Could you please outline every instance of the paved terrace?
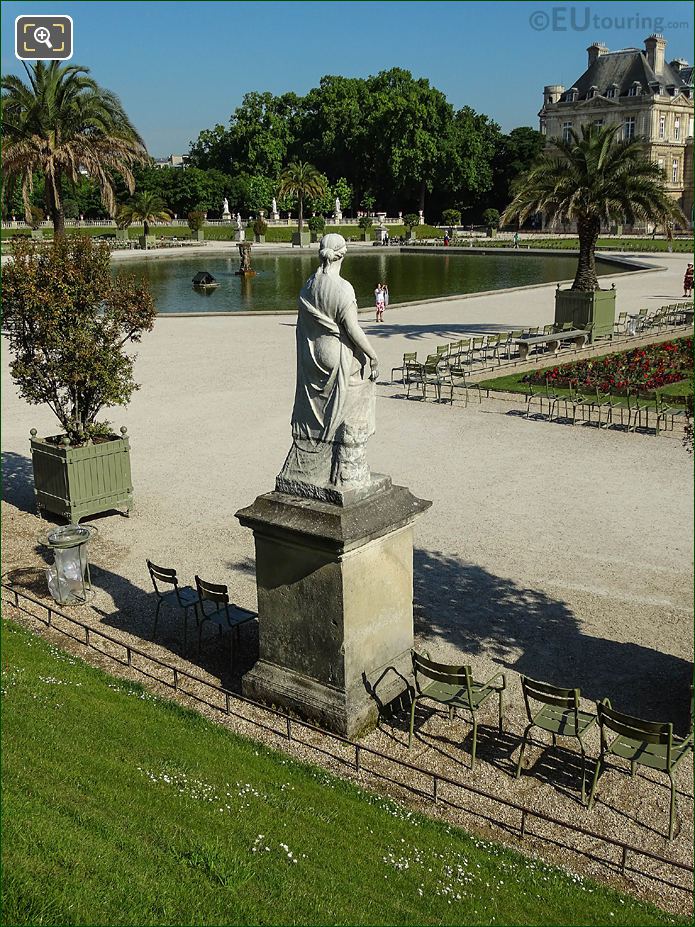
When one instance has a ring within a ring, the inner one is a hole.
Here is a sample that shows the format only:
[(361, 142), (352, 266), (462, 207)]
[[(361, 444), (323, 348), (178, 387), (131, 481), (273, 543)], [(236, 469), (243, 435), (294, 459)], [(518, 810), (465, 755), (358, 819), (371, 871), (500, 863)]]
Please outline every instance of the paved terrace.
[[(387, 383), (379, 384), (378, 429), (368, 449), (372, 466), (434, 503), (415, 529), (415, 618), (417, 639), (434, 657), (472, 662), (477, 679), (505, 669), (511, 679), (510, 706), (503, 740), (481, 735), (479, 768), (470, 781), (577, 822), (688, 861), (693, 841), (692, 775), (684, 762), (679, 772), (677, 840), (667, 844), (668, 791), (662, 782), (607, 773), (593, 814), (578, 805), (576, 776), (562, 774), (569, 752), (551, 751), (519, 784), (509, 777), (524, 720), (516, 673), (580, 688), (587, 702), (610, 695), (615, 706), (638, 715), (675, 721), (681, 731), (687, 724), (688, 688), (692, 666), (692, 462), (677, 440), (524, 420), (514, 415), (490, 414), (499, 404), (448, 405), (405, 400)], [(136, 375), (141, 385), (129, 408), (108, 413), (115, 426), (126, 425), (131, 436), (136, 508), (130, 520), (114, 515), (93, 520), (100, 532), (92, 552), (97, 595), (93, 609), (82, 609), (80, 617), (182, 665), (181, 630), (172, 617), (161, 621), (158, 643), (148, 644), (154, 610), (144, 558), (176, 567), (187, 583), (197, 574), (228, 585), (239, 604), (255, 609), (253, 536), (234, 519), (234, 512), (271, 488), (290, 444), (289, 422), (294, 388), (294, 322), (291, 316), (161, 318), (139, 348)], [(387, 310), (384, 324), (362, 320), (380, 355), (383, 381), (407, 349), (429, 354), (437, 344), (483, 330), (543, 325), (553, 320), (553, 285)], [(3, 358), (4, 570), (14, 572), (28, 589), (46, 595), (36, 540), (43, 524), (34, 516), (28, 429), (51, 435), (57, 428), (48, 409), (27, 407), (17, 396)], [(643, 255), (662, 269), (616, 278), (619, 312), (655, 307), (679, 300), (686, 260), (681, 256)], [(437, 718), (427, 722), (411, 758), (466, 777), (470, 726)], [(253, 658), (253, 642), (248, 634), (242, 664), (230, 675), (226, 648), (210, 633), (199, 664), (201, 672), (232, 686)], [(367, 741), (405, 754), (402, 722)], [(393, 301), (397, 300), (398, 281), (390, 280)], [(529, 761), (537, 764), (541, 752), (530, 750)], [(664, 889), (663, 904), (677, 904)]]

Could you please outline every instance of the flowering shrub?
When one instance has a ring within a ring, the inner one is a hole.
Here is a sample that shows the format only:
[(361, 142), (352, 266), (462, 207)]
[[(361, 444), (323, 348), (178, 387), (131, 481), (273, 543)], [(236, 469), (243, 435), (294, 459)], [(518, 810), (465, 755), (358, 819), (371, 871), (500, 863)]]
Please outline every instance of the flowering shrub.
[(579, 389), (599, 390), (616, 394), (625, 394), (628, 390), (633, 393), (651, 393), (669, 384), (682, 381), (693, 377), (693, 338), (689, 337), (647, 346), (598, 358), (592, 358), (530, 373), (523, 378), (523, 382), (534, 384), (548, 383), (556, 387), (567, 387), (571, 385)]

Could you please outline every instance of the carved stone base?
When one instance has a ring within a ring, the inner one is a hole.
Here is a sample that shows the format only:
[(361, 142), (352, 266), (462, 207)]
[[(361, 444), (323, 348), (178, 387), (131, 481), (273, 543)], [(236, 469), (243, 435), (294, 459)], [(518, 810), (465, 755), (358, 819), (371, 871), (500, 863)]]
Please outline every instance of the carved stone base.
[(290, 709), (299, 715), (349, 737), (357, 736), (377, 720), (379, 705), (388, 703), (408, 688), (411, 677), (410, 650), (413, 644), (413, 521), (431, 503), (415, 498), (406, 487), (392, 486), (386, 476), (384, 489), (364, 500), (343, 506), (272, 492), (257, 498), (254, 504), (236, 513), (241, 523), (255, 531), (260, 660), (243, 679), (244, 695)]

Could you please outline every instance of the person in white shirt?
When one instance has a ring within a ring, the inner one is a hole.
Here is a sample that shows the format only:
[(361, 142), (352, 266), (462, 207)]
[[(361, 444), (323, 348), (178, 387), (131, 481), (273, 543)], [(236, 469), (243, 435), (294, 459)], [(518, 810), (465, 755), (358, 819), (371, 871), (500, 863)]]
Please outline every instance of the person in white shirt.
[(383, 289), (381, 284), (377, 283), (374, 293), (375, 297), (376, 317), (375, 321), (379, 322), (383, 321), (383, 313), (385, 305), (385, 298)]

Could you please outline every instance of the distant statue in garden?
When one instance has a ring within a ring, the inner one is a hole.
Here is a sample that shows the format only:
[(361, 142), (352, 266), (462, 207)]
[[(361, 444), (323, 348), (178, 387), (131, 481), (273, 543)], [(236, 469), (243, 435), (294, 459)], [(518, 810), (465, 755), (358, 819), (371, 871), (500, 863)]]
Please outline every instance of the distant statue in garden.
[(339, 197), (336, 197), (335, 204), (335, 212), (338, 216), (341, 212), (341, 205)]
[(229, 215), (229, 210), (228, 199), (225, 197), (223, 201), (223, 214)]
[(242, 230), (242, 223), (241, 214), (237, 212), (236, 219), (236, 225), (238, 230)]
[(277, 206), (276, 199), (277, 198), (273, 197), (272, 202), (272, 212), (273, 214), (277, 214)]
[(328, 234), (321, 239), (319, 254), (321, 265), (305, 283), (299, 295), (296, 335), (297, 367), (296, 391), (292, 419), (293, 443), (282, 470), (275, 483), (278, 491), (329, 501), (341, 501), (340, 490), (370, 490), (372, 479), (366, 460), (366, 442), (375, 429), (375, 381), (378, 376), (378, 358), (358, 322), (356, 297), (352, 285), (339, 275), (347, 249), (345, 239), (339, 234)]

